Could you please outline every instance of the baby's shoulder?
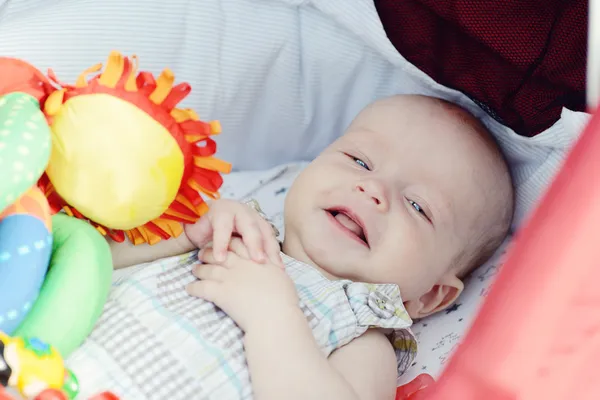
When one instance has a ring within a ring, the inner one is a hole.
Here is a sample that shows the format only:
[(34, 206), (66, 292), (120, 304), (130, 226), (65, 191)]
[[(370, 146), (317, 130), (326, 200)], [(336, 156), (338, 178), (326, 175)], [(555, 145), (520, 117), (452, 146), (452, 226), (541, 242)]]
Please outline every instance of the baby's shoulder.
[(368, 329), (365, 333), (353, 340), (341, 349), (348, 347), (353, 349), (353, 352), (357, 353), (368, 352), (369, 354), (390, 355), (395, 364), (395, 350), (388, 336), (384, 331), (377, 329)]
[(353, 382), (352, 386), (358, 392), (368, 394), (372, 398), (387, 398), (395, 389), (397, 377), (396, 358), (395, 352), (388, 339), (382, 332), (375, 330), (369, 330), (359, 337), (332, 353), (328, 360), (333, 367), (349, 382)]

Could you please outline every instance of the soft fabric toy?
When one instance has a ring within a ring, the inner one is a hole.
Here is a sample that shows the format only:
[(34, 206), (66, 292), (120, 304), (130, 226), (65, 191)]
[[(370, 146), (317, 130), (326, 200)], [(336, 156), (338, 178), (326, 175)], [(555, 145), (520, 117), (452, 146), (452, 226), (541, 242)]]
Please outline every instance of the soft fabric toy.
[[(51, 217), (48, 202), (41, 190), (34, 184), (44, 171), (50, 155), (50, 130), (35, 98), (28, 94), (16, 92), (0, 96), (0, 162), (3, 168), (3, 178), (0, 183), (0, 398), (12, 398), (2, 388), (10, 385), (28, 398), (38, 395), (44, 390), (60, 390), (65, 399), (73, 398), (77, 390), (76, 380), (64, 366), (62, 357), (54, 346), (47, 345), (35, 337), (20, 336), (30, 330), (37, 336), (49, 338), (68, 353), (82, 342), (100, 314), (109, 289), (112, 268), (110, 254), (106, 241), (89, 225), (62, 214)], [(64, 240), (65, 233), (76, 236), (77, 240)], [(9, 337), (5, 332), (17, 332), (19, 336)], [(85, 263), (77, 255), (85, 252)], [(73, 224), (80, 224), (82, 229), (73, 229)]]
[[(167, 69), (155, 80), (151, 73), (137, 71), (137, 58), (128, 59), (113, 51), (101, 73), (102, 65), (97, 65), (84, 72), (74, 85), (60, 83), (51, 70), (46, 76), (28, 63), (14, 59), (0, 58), (0, 167), (3, 171), (0, 183), (0, 330), (19, 337), (37, 337), (50, 344), (66, 357), (86, 339), (100, 315), (110, 287), (112, 268), (110, 250), (102, 234), (122, 242), (126, 236), (135, 244), (146, 243), (151, 244), (177, 236), (183, 232), (182, 223), (194, 223), (208, 208), (201, 194), (215, 199), (222, 182), (221, 173), (229, 172), (231, 165), (213, 157), (217, 144), (209, 137), (220, 132), (219, 122), (204, 123), (192, 110), (175, 107), (191, 90), (187, 83), (174, 84), (174, 75)], [(98, 73), (88, 80), (89, 73)]]
[(200, 193), (215, 198), (222, 183), (221, 173), (228, 173), (231, 165), (213, 157), (217, 146), (210, 136), (220, 133), (220, 124), (215, 121), (209, 123), (201, 122), (194, 111), (175, 107), (192, 90), (187, 83), (174, 84), (174, 74), (166, 68), (156, 80), (150, 72), (137, 72), (137, 57), (127, 58), (114, 51), (109, 57), (105, 70), (88, 80), (87, 75), (98, 72), (103, 68), (100, 63), (81, 74), (75, 85), (61, 83), (50, 70), (47, 78), (33, 67), (19, 60), (5, 59), (1, 61), (2, 76), (11, 76), (11, 82), (0, 83), (0, 93), (19, 91), (30, 94), (39, 100), (52, 134), (52, 150), (46, 173), (39, 181), (54, 211), (63, 210), (70, 215), (87, 220), (101, 232), (117, 241), (123, 241), (126, 235), (134, 244), (147, 243), (152, 244), (182, 234), (182, 223), (193, 223), (208, 209)]
[(0, 331), (12, 333), (24, 319), (34, 303), (44, 280), (50, 258), (52, 243), (50, 211), (46, 197), (35, 185), (47, 165), (50, 153), (50, 132), (36, 100), (27, 94), (19, 93), (12, 93), (0, 97), (0, 167), (2, 171), (0, 182)]
[[(67, 355), (82, 343), (89, 333), (101, 313), (110, 288), (112, 269), (110, 250), (104, 238), (90, 225), (61, 213), (53, 216), (46, 197), (36, 184), (47, 166), (51, 151), (51, 131), (37, 98), (25, 92), (8, 90), (8, 94), (0, 91), (0, 163), (2, 167), (2, 178), (0, 182), (0, 331), (20, 337), (40, 338), (50, 343), (63, 354)], [(6, 64), (0, 59), (0, 76), (10, 76), (12, 82), (19, 82), (26, 68), (10, 69), (22, 63), (8, 60), (8, 74), (4, 74)]]

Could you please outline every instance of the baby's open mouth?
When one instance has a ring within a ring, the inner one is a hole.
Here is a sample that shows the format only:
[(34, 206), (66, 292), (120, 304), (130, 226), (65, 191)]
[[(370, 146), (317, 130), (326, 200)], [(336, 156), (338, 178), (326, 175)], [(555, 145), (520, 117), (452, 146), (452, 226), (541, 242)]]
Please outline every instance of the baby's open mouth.
[(358, 218), (354, 216), (349, 212), (345, 210), (335, 209), (326, 210), (341, 226), (354, 235), (368, 247), (370, 247), (368, 241), (367, 236), (362, 224)]

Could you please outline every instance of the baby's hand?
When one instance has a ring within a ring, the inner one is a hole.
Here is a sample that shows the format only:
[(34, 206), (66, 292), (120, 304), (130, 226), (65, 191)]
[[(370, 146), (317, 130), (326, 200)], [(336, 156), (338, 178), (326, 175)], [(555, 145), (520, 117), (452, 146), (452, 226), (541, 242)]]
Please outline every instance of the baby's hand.
[[(283, 321), (299, 308), (299, 299), (292, 281), (281, 267), (270, 262), (262, 264), (244, 258), (243, 253), (246, 248), (234, 239), (233, 243), (239, 250), (226, 252), (226, 261), (217, 263), (212, 248), (202, 249), (198, 257), (205, 263), (195, 267), (193, 273), (199, 280), (188, 285), (187, 290), (190, 295), (202, 298), (215, 304), (231, 317), (245, 332), (267, 326), (270, 321)], [(242, 251), (240, 255), (235, 253)]]
[(275, 265), (282, 265), (279, 245), (272, 227), (257, 211), (246, 205), (233, 200), (222, 199), (214, 202), (207, 213), (195, 224), (185, 226), (185, 232), (190, 241), (197, 247), (201, 248), (211, 242), (216, 263), (225, 261), (230, 242), (233, 234), (241, 236), (251, 259), (259, 263), (264, 263), (268, 260)]

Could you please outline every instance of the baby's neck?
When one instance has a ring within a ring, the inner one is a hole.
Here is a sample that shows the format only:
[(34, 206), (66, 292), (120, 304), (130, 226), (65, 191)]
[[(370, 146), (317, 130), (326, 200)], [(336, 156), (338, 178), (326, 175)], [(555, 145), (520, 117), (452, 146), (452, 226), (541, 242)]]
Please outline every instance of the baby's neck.
[(327, 278), (331, 280), (336, 280), (341, 279), (333, 275), (328, 272), (321, 267), (310, 258), (306, 253), (300, 243), (290, 240), (284, 240), (282, 244), (282, 252), (288, 256), (294, 259), (309, 265), (313, 267), (319, 271)]

